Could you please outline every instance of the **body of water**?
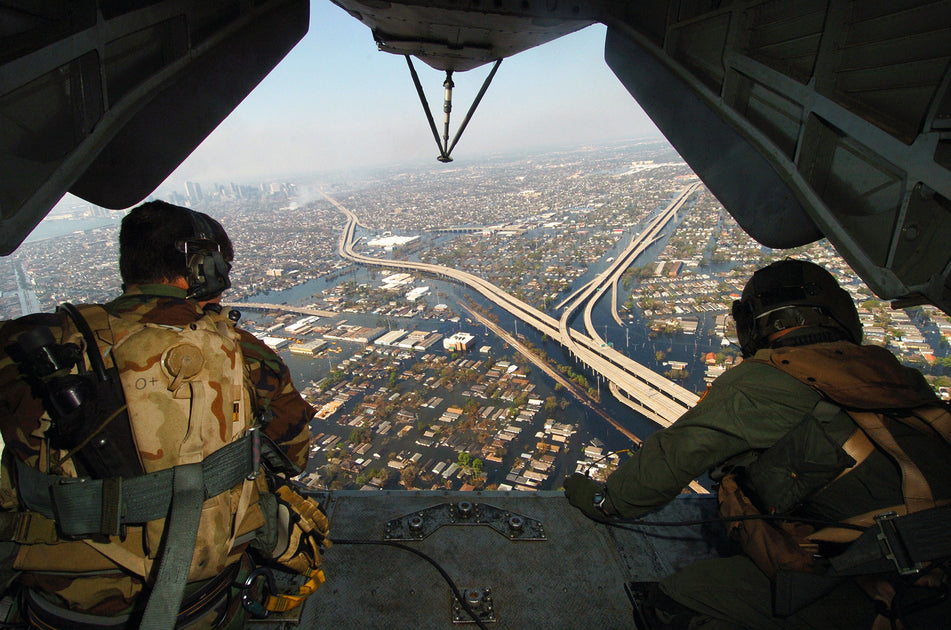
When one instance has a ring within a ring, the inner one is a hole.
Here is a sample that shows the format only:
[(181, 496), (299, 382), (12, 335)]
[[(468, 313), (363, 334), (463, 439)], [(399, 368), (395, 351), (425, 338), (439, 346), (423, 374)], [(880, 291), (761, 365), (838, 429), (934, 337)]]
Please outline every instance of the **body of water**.
[[(490, 303), (467, 287), (422, 276), (417, 283), (431, 286), (432, 293), (427, 298), (430, 304), (445, 303), (462, 318), (459, 323), (419, 318), (388, 318), (375, 314), (341, 313), (338, 318), (357, 325), (436, 331), (448, 336), (461, 330), (477, 336), (476, 347), (490, 346), (492, 357), (509, 359), (516, 352), (480, 325), (467, 322), (460, 305), (472, 300), (496, 314), (502, 327), (542, 349), (557, 363), (571, 365), (576, 372), (583, 373), (592, 387), (600, 390), (602, 410), (642, 439), (660, 429), (658, 425), (614, 399), (605, 382), (566, 355), (564, 348)], [(704, 353), (719, 350), (719, 339), (707, 334), (713, 330), (715, 313), (700, 313), (695, 316), (701, 321), (696, 335), (678, 335), (651, 337), (645, 321), (637, 312), (626, 317), (624, 325), (618, 325), (609, 312), (610, 300), (608, 291), (592, 313), (596, 331), (617, 349), (643, 365), (660, 373), (667, 369), (656, 358), (661, 351), (666, 359), (687, 362), (690, 377), (680, 383), (697, 394), (703, 391), (705, 367), (700, 358)], [(566, 409), (557, 409), (551, 416), (558, 422), (568, 422), (578, 427), (567, 462), (580, 457), (581, 448), (595, 437), (603, 443), (608, 451), (630, 448), (630, 441), (601, 417), (563, 391), (555, 392), (553, 380), (534, 367), (529, 375), (535, 387), (533, 396), (542, 399), (554, 395), (567, 401)], [(332, 277), (312, 280), (286, 290), (266, 292), (249, 297), (248, 301), (300, 306), (315, 302), (323, 292), (343, 282), (376, 283), (389, 272), (355, 265), (344, 273)], [(322, 381), (335, 363), (363, 350), (363, 344), (338, 342), (345, 352), (312, 360), (281, 351), (299, 387)], [(623, 234), (614, 245), (574, 283), (574, 287), (581, 286), (607, 266), (607, 259), (616, 257), (640, 228), (634, 227)], [(665, 231), (665, 235), (634, 262), (633, 267), (652, 263), (663, 250), (676, 227), (673, 222)], [(550, 487), (559, 487), (565, 475), (573, 471), (561, 469)], [(489, 471), (490, 483), (505, 475), (505, 470)], [(528, 434), (524, 439), (527, 445), (534, 437)], [(573, 288), (558, 298), (567, 296)]]
[(25, 240), (24, 243), (29, 243), (99, 228), (119, 225), (121, 219), (112, 217), (93, 217), (78, 219), (48, 219), (40, 222)]
[[(553, 381), (537, 368), (532, 368), (530, 378), (535, 386), (534, 397), (544, 399), (552, 395), (566, 399), (568, 406), (554, 414), (556, 421), (577, 425), (579, 434), (572, 441), (573, 447), (572, 456), (580, 456), (580, 447), (595, 438), (603, 442), (608, 450), (621, 450), (631, 446), (629, 439), (564, 391), (556, 392)], [(379, 327), (428, 330), (450, 335), (461, 330), (476, 336), (476, 348), (487, 345), (496, 359), (512, 357), (517, 353), (481, 325), (467, 322), (464, 314), (458, 323), (436, 319), (384, 317), (376, 314), (346, 312), (336, 318), (351, 324)], [(656, 361), (656, 351), (662, 349), (675, 359), (694, 351), (692, 340), (650, 340), (642, 322), (637, 317), (629, 326), (619, 327), (600, 304), (595, 313), (598, 324), (610, 322), (607, 335), (619, 350), (651, 368), (663, 370)], [(541, 348), (556, 362), (572, 366), (579, 373), (583, 368), (567, 357), (562, 346), (521, 322), (517, 324), (511, 315), (496, 308), (473, 291), (458, 285), (426, 277), (422, 282), (441, 294), (439, 301), (444, 302), (457, 313), (464, 313), (459, 305), (470, 298), (496, 314), (502, 327)], [(320, 292), (346, 281), (369, 282), (374, 280), (372, 270), (357, 268), (332, 280), (316, 279), (286, 290), (266, 292), (250, 297), (248, 301), (299, 306), (313, 302)], [(319, 358), (300, 357), (285, 350), (280, 352), (298, 386), (303, 387), (321, 381), (335, 364), (362, 350), (365, 344), (337, 341), (345, 352)], [(619, 402), (610, 395), (607, 384), (586, 370), (585, 375), (592, 387), (600, 387), (601, 399), (600, 408), (640, 438), (644, 438), (659, 429), (658, 425)], [(560, 476), (573, 471), (560, 471)]]

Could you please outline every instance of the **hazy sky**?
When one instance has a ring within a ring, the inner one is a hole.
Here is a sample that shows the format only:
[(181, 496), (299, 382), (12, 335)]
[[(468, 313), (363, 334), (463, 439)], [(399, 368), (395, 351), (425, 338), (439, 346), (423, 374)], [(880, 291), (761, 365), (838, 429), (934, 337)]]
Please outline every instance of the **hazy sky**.
[[(327, 0), (312, 1), (310, 30), (291, 52), (177, 170), (162, 187), (183, 188), (184, 180), (225, 183), (340, 168), (429, 161), (438, 168), (436, 147), (403, 57), (377, 51), (370, 29)], [(603, 61), (605, 27), (596, 25), (504, 60), (480, 106), (452, 155), (460, 166), (482, 154), (543, 145), (611, 141), (660, 135)], [(455, 76), (452, 136), (490, 69), (488, 65)], [(441, 133), (443, 74), (416, 60), (416, 66)]]

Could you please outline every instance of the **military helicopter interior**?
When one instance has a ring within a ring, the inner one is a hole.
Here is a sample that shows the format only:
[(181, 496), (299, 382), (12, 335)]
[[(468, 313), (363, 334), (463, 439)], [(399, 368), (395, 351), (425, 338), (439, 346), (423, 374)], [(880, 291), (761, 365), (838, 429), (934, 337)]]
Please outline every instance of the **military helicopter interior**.
[[(826, 237), (876, 294), (898, 306), (931, 303), (951, 314), (951, 81), (951, 3), (925, 0), (776, 2), (769, 0), (590, 0), (332, 0), (365, 26), (382, 51), (412, 57), (442, 71), (461, 72), (494, 62), (594, 23), (606, 24), (605, 61), (632, 96), (740, 225), (758, 242), (774, 248), (794, 247)], [(67, 191), (106, 208), (128, 208), (148, 196), (238, 104), (308, 31), (309, 0), (202, 1), (180, 0), (23, 0), (0, 3), (0, 255), (10, 255)], [(494, 627), (630, 626), (632, 612), (631, 583), (656, 579), (694, 559), (723, 552), (727, 544), (714, 526), (614, 529), (594, 525), (567, 504), (560, 493), (383, 493), (335, 492), (328, 502), (332, 537), (354, 541), (326, 552), (327, 582), (300, 613), (302, 626), (443, 628), (472, 621), (435, 570), (393, 543), (425, 551), (452, 577), (482, 623)], [(711, 499), (686, 495), (652, 517), (656, 520), (691, 520), (717, 511)], [(429, 121), (443, 158), (451, 159), (448, 133)]]

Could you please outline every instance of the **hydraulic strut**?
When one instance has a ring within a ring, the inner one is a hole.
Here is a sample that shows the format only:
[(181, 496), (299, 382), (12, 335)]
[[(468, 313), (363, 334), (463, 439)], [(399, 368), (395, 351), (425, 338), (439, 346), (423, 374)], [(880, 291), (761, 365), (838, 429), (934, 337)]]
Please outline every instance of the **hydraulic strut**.
[(410, 55), (406, 54), (405, 57), (415, 86), (432, 133), (440, 152), (436, 159), (442, 162), (452, 162), (450, 154), (458, 142), (489, 86), (502, 60), (501, 58), (496, 61), (469, 109), (459, 128), (450, 143), (449, 138), (450, 121), (452, 106), (452, 92), (454, 85), (452, 78), (453, 70), (446, 70), (446, 77), (443, 83), (444, 93), (444, 122), (443, 137), (440, 138), (435, 121)]

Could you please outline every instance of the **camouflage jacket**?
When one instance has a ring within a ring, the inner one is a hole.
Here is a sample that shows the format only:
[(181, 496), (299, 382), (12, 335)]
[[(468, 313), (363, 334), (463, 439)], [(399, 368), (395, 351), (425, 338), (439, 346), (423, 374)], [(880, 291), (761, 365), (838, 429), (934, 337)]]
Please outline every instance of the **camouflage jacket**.
[[(316, 411), (303, 399), (292, 383), (286, 365), (269, 347), (246, 331), (238, 329), (246, 367), (254, 387), (254, 399), (259, 412), (265, 410), (271, 419), (265, 431), (286, 453), (293, 462), (303, 468), (307, 462), (308, 424)], [(43, 415), (42, 402), (31, 395), (29, 387), (20, 378), (17, 366), (4, 351), (11, 337), (34, 323), (34, 315), (0, 324), (0, 415), (4, 420), (0, 428), (5, 443), (24, 461), (37, 456), (42, 443), (39, 433), (39, 419)], [(174, 325), (185, 325), (200, 318), (203, 310), (194, 302), (186, 299), (184, 290), (166, 285), (146, 285), (133, 288), (104, 307), (115, 316), (132, 315), (144, 322)]]
[[(111, 615), (126, 608), (141, 588), (142, 579), (131, 577), (127, 571), (147, 576), (161, 532), (161, 521), (154, 521), (146, 528), (129, 527), (128, 536), (106, 542), (58, 540), (56, 545), (33, 544), (21, 545), (15, 566), (26, 571), (20, 582), (59, 596), (72, 608)], [(34, 469), (43, 456), (49, 422), (44, 416), (44, 408), (20, 374), (19, 366), (6, 354), (11, 338), (25, 329), (41, 324), (50, 328), (57, 343), (68, 326), (65, 314), (29, 316), (0, 324), (0, 425), (6, 448), (0, 502), (5, 509), (17, 509), (18, 502), (11, 469), (14, 458)], [(292, 385), (286, 365), (268, 348), (249, 333), (236, 329), (244, 366), (245, 400), (250, 400), (252, 414), (268, 422), (264, 430), (298, 466), (306, 465), (309, 420), (314, 412)], [(197, 303), (184, 299), (184, 291), (167, 285), (150, 285), (135, 288), (102, 307), (111, 315), (125, 321), (182, 329), (199, 321), (204, 313)], [(206, 502), (203, 520), (211, 502), (223, 503), (217, 510), (224, 516), (242, 517), (233, 523), (209, 523), (205, 538), (211, 537), (228, 548), (232, 543), (216, 539), (252, 531), (262, 523), (256, 499), (258, 491), (267, 491), (263, 485), (248, 482)], [(197, 549), (190, 579), (203, 579), (222, 569), (208, 565), (202, 569), (201, 551)], [(75, 572), (77, 578), (66, 577)]]

